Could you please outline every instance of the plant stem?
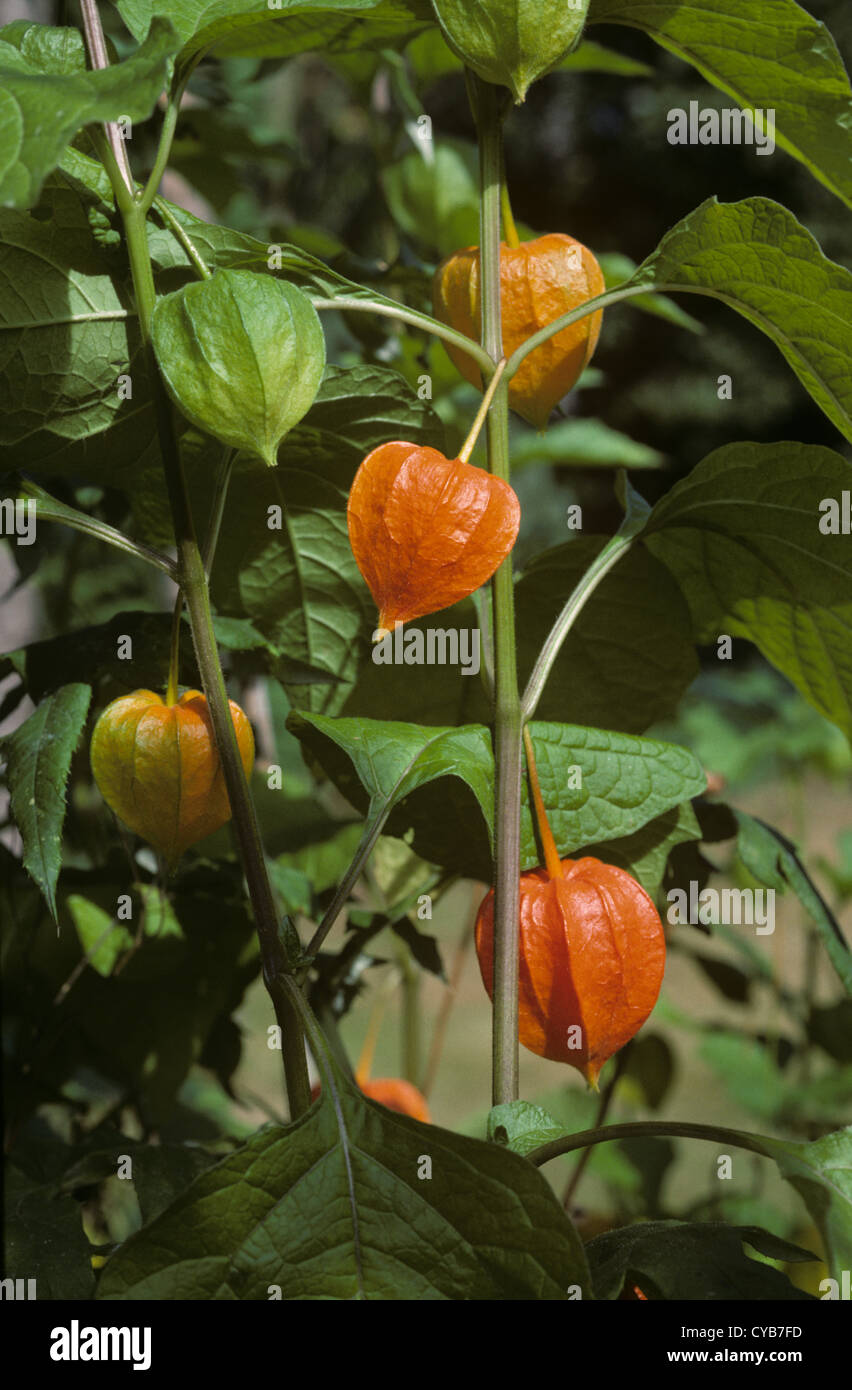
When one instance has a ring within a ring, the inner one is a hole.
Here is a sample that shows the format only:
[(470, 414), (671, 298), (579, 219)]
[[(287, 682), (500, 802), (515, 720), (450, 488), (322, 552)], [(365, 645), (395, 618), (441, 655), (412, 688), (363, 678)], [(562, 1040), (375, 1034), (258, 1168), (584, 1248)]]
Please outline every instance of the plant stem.
[(481, 889), (474, 884), (471, 916), (465, 921), (455, 949), (449, 979), (433, 1029), (432, 1041), (421, 1089), (422, 1094), (428, 1099), (435, 1082), (445, 1040), (450, 1015), (456, 1001), (467, 954), (473, 939), (474, 922), (482, 896)]
[(458, 460), (464, 463), (468, 462), (477, 442), (483, 425), (487, 417), (493, 399), (506, 365), (505, 358), (501, 357), (490, 383), (484, 395), (470, 430), (457, 456)]
[[(495, 943), (493, 989), (492, 1104), (510, 1103), (518, 1097), (519, 883), (522, 768), (522, 720), (517, 678), (512, 562), (510, 554), (492, 579), (495, 656)], [(480, 240), (482, 323), (482, 347), (495, 364), (503, 358), (501, 311), (500, 242), (501, 238), (502, 124), (495, 87), (477, 80), (476, 87), (480, 157)], [(509, 482), (508, 417), (508, 391), (505, 373), (496, 389), (487, 423), (489, 469), (493, 475)]]
[[(631, 1049), (632, 1039), (618, 1055), (612, 1075), (599, 1099), (594, 1129), (601, 1129), (604, 1125), (618, 1082), (623, 1074)], [(592, 1153), (592, 1146), (584, 1149), (569, 1180), (561, 1202), (565, 1210), (569, 1210)]]
[(305, 950), (307, 956), (315, 955), (335, 923), (350, 894), (352, 888), (360, 875), (385, 824), (391, 809), (390, 802), (385, 811), (372, 822), (368, 813), (367, 824), (355, 854), (335, 893), (333, 900)]
[(525, 726), (523, 732), (524, 743), (540, 841), (544, 851), (546, 868), (551, 879), (562, 877), (563, 873), (561, 861), (548, 819), (540, 787), (532, 739), (529, 727)]
[(198, 666), (209, 709), (257, 929), (266, 987), (271, 997), (282, 1036), (282, 1053), (291, 1118), (297, 1118), (311, 1103), (303, 1032), (291, 996), (284, 984), (287, 964), (279, 932), (278, 914), (267, 871), (258, 824), (239, 750), (215, 638), (205, 569), (195, 532), (170, 402), (158, 370), (151, 341), (151, 319), (156, 299), (144, 210), (119, 176), (109, 143), (105, 140), (97, 142), (107, 156), (105, 163), (124, 226), (140, 328), (151, 389), (178, 554), (178, 580), (188, 608)]
[(635, 537), (619, 532), (608, 541), (576, 586), (554, 624), (542, 647), (522, 698), (523, 717), (525, 721), (532, 719), (549, 675), (565, 640), (578, 616), (596, 588), (632, 544)]
[(339, 296), (329, 299), (311, 296), (311, 302), (316, 311), (331, 310), (368, 312), (400, 321), (421, 329), (453, 345), (474, 359), (487, 379), (494, 373), (496, 361), (503, 355), (501, 347), (495, 359), (472, 339), (426, 314), (399, 304), (351, 296)]
[[(97, 0), (80, 0), (82, 18), (87, 50), (92, 69), (99, 70), (106, 68), (109, 64), (105, 38), (98, 9)], [(115, 122), (104, 123), (103, 129), (123, 185), (132, 192), (133, 182), (125, 145)]]
[(718, 1142), (743, 1148), (768, 1157), (773, 1156), (763, 1145), (761, 1137), (722, 1127), (688, 1123), (659, 1121), (616, 1124), (563, 1136), (530, 1152), (527, 1156), (536, 1166), (540, 1166), (554, 1158), (591, 1145), (621, 1139), (674, 1138), (694, 1138)]
[(153, 206), (165, 224), (182, 246), (189, 260), (196, 270), (200, 278), (205, 279), (211, 278), (211, 271), (201, 256), (185, 229), (180, 222), (174, 215), (164, 199), (158, 196), (153, 199)]
[(514, 219), (511, 204), (508, 188), (505, 177), (505, 166), (503, 172), (503, 180), (501, 194), (501, 207), (504, 238), (508, 247), (515, 249), (520, 246), (520, 239)]
[(175, 600), (172, 621), (170, 645), (170, 655), (167, 686), (165, 700), (166, 706), (174, 706), (178, 700), (181, 626), (184, 598), (183, 592), (179, 590)]
[(159, 187), (167, 166), (178, 119), (181, 100), (186, 82), (182, 82), (170, 91), (163, 122), (155, 162), (145, 186), (138, 199), (141, 209), (147, 213), (158, 194)]
[(61, 523), (112, 546), (158, 568), (172, 580), (177, 582), (177, 569), (169, 557), (143, 544), (132, 540), (116, 529), (61, 502), (35, 483), (25, 480), (19, 490), (21, 496), (36, 501), (38, 520)]

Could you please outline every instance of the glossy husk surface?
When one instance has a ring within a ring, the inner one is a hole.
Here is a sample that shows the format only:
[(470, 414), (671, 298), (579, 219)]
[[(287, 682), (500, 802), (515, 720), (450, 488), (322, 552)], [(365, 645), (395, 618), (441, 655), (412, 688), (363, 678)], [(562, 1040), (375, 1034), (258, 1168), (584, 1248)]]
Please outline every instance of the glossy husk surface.
[[(539, 329), (606, 290), (603, 274), (593, 252), (567, 234), (551, 233), (513, 248), (501, 243), (501, 310), (504, 356), (508, 356)], [(538, 428), (543, 430), (555, 405), (573, 387), (592, 356), (598, 340), (603, 314), (599, 311), (562, 330), (529, 354), (509, 383), (509, 402), (513, 409)], [(478, 342), (481, 328), (479, 247), (469, 247), (452, 254), (437, 269), (433, 289), (434, 313), (441, 321)], [(454, 364), (465, 378), (478, 387), (482, 383), (476, 361), (454, 346), (445, 345)]]
[[(522, 1044), (537, 1055), (576, 1066), (593, 1085), (604, 1062), (631, 1039), (649, 1016), (659, 995), (665, 964), (665, 937), (659, 914), (647, 893), (628, 872), (589, 857), (562, 861), (562, 878), (552, 878), (541, 868), (520, 875), (520, 930), (519, 1037)], [(492, 890), (483, 901), (476, 921), (476, 947), (484, 985), (492, 997), (494, 902)], [(580, 1029), (581, 1047), (571, 1046), (577, 1024)]]
[[(90, 753), (93, 775), (104, 799), (124, 824), (163, 854), (172, 869), (185, 850), (229, 821), (231, 811), (206, 700), (196, 689), (185, 692), (173, 706), (151, 690), (139, 690), (113, 701), (101, 714), (92, 737)], [(245, 773), (249, 776), (254, 762), (254, 739), (249, 721), (237, 704), (229, 702)]]
[(477, 467), (447, 458), (437, 450), (396, 441), (376, 447), (361, 463), (350, 492), (347, 514), (351, 546), (357, 563), (379, 609), (379, 627), (391, 630), (398, 624), (446, 608), (472, 593), (490, 578), (514, 546), (520, 520), (520, 506), (512, 487)]

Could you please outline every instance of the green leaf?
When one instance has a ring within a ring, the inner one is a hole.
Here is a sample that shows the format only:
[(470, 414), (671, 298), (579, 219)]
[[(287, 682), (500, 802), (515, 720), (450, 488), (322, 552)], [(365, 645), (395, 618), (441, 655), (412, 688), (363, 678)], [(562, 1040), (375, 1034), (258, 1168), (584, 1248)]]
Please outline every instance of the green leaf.
[(791, 887), (815, 924), (830, 961), (848, 993), (852, 996), (852, 951), (835, 916), (804, 868), (794, 845), (777, 830), (762, 821), (743, 812), (734, 810), (738, 828), (737, 851), (745, 867), (763, 884), (776, 890)]
[(118, 959), (133, 944), (133, 937), (126, 927), (94, 903), (79, 895), (70, 895), (65, 901), (83, 950), (88, 956), (88, 964), (102, 976), (110, 976)]
[(4, 1203), (4, 1275), (9, 1278), (34, 1279), (36, 1283), (36, 1297), (40, 1300), (78, 1300), (91, 1298), (94, 1282), (90, 1261), (91, 1247), (84, 1231), (81, 1204), (69, 1196), (56, 1194), (53, 1184), (39, 1184), (10, 1165), (6, 1167)]
[(275, 467), (280, 442), (308, 410), (318, 390), (325, 363), (325, 343), (318, 316), (306, 296), (292, 285), (247, 270), (224, 270), (158, 300), (152, 319), (152, 342), (168, 392), (190, 422), (235, 449), (245, 450)]
[(589, 0), (567, 3), (563, 0), (433, 0), (433, 7), (449, 46), (470, 68), (486, 81), (509, 87), (517, 103), (522, 102), (530, 85), (560, 62), (579, 39), (585, 20)]
[(807, 1144), (782, 1141), (760, 1137), (761, 1150), (775, 1160), (783, 1177), (799, 1192), (822, 1236), (830, 1270), (837, 1279), (852, 1263), (852, 1127), (847, 1127)]
[(422, 141), (422, 147), (409, 150), (400, 160), (386, 166), (381, 176), (384, 192), (395, 220), (405, 235), (445, 256), (460, 247), (479, 244), (478, 158), (475, 146), (465, 140)]
[(625, 24), (644, 30), (663, 47), (694, 66), (707, 80), (729, 95), (744, 109), (775, 110), (776, 142), (808, 167), (815, 177), (852, 207), (852, 174), (849, 157), (849, 137), (852, 130), (852, 93), (840, 54), (828, 29), (792, 0), (774, 0), (768, 7), (764, 0), (713, 0), (712, 6), (692, 0), (590, 0), (589, 23)]
[[(665, 565), (636, 545), (616, 565), (590, 597), (562, 647), (537, 708), (541, 717), (638, 733), (676, 709), (682, 695), (699, 671), (690, 625), (689, 609)], [(519, 667), (522, 683), (530, 676), (544, 641), (570, 595), (605, 543), (603, 538), (583, 535), (538, 555), (526, 569), (515, 586)]]
[[(358, 718), (333, 719), (320, 716), (293, 714), (287, 724), (353, 805), (367, 814), (371, 824), (382, 823), (390, 810), (388, 833), (402, 836), (414, 828), (414, 849), (430, 862), (452, 866), (486, 882), (490, 877), (489, 843), (493, 834), (493, 756), (489, 731), (480, 725), (440, 728)], [(578, 849), (631, 835), (703, 789), (707, 783), (698, 761), (684, 748), (632, 736), (558, 724), (532, 723), (531, 728), (546, 809), (560, 853), (565, 857)], [(525, 788), (521, 822), (521, 869), (531, 868), (541, 862)], [(640, 853), (649, 855), (664, 841), (670, 845), (695, 833), (688, 821), (676, 828), (669, 820), (650, 830)]]
[(732, 1227), (718, 1223), (655, 1221), (617, 1229), (594, 1237), (586, 1246), (597, 1298), (617, 1300), (625, 1284), (637, 1284), (648, 1299), (717, 1301), (728, 1299), (767, 1299), (810, 1300), (811, 1296), (794, 1287), (784, 1273), (746, 1256), (744, 1244), (771, 1258), (787, 1261), (816, 1260), (816, 1255), (753, 1226)]
[(612, 429), (600, 420), (591, 418), (558, 421), (544, 435), (530, 430), (518, 434), (510, 449), (513, 469), (533, 464), (552, 463), (562, 467), (650, 469), (661, 468), (665, 457), (656, 450)]
[(65, 811), (65, 793), (72, 756), (84, 728), (91, 695), (90, 685), (70, 683), (43, 700), (25, 722), (2, 742), (2, 752), (7, 762), (5, 779), (10, 791), (12, 815), (23, 839), (23, 863), (44, 896), (52, 917), (56, 920), (55, 889), (61, 863), (61, 842)]
[[(334, 1080), (324, 1076), (321, 1100), (293, 1126), (264, 1128), (248, 1143), (199, 1178), (154, 1223), (126, 1242), (105, 1267), (98, 1289), (99, 1300), (191, 1297), (205, 1300), (268, 1299), (270, 1285), (279, 1285), (282, 1299), (383, 1300), (422, 1299), (568, 1300), (572, 1286), (589, 1291), (582, 1247), (546, 1181), (529, 1163), (504, 1149), (411, 1120), (364, 1099), (336, 1069)], [(424, 1157), (431, 1159), (431, 1178), (422, 1177)], [(236, 1193), (251, 1194), (250, 1200), (234, 1200)]]
[(190, 72), (203, 55), (278, 58), (318, 49), (329, 55), (353, 53), (365, 48), (395, 47), (424, 28), (423, 21), (432, 20), (431, 8), (422, 0), (318, 0), (281, 0), (277, 4), (258, 6), (255, 0), (118, 0), (118, 8), (131, 31), (139, 39), (147, 30), (152, 14), (168, 13), (179, 32), (184, 44), (178, 59), (178, 73)]
[(625, 286), (707, 294), (729, 305), (772, 339), (816, 403), (846, 437), (852, 440), (852, 272), (825, 257), (815, 239), (784, 206), (763, 197), (723, 205), (711, 197), (670, 230)]
[(0, 205), (28, 209), (36, 202), (44, 179), (59, 162), (65, 147), (83, 126), (124, 116), (135, 122), (147, 119), (167, 82), (169, 58), (175, 53), (180, 43), (169, 21), (158, 17), (152, 21), (150, 32), (138, 50), (123, 62), (99, 71), (44, 71), (45, 44), (34, 39), (24, 40), (20, 48), (0, 39), (0, 81), (3, 90), (0, 111), (3, 155), (0, 159)]
[(489, 1140), (523, 1156), (540, 1146), (564, 1134), (564, 1126), (560, 1124), (541, 1106), (522, 1101), (515, 1102), (494, 1106), (488, 1114), (487, 1135)]
[(691, 803), (684, 802), (650, 821), (632, 834), (600, 844), (591, 844), (584, 847), (586, 853), (627, 870), (638, 880), (652, 898), (656, 898), (662, 884), (671, 852), (679, 844), (699, 841), (703, 835)]
[(840, 455), (823, 447), (793, 443), (765, 444), (740, 443), (715, 450), (655, 506), (643, 539), (675, 576), (691, 608), (696, 641), (715, 642), (721, 633), (749, 638), (815, 708), (852, 737), (852, 650), (850, 646), (852, 557), (847, 537), (823, 533), (825, 499), (837, 500), (852, 487), (852, 466)]
[(53, 27), (20, 19), (0, 28), (0, 42), (5, 42), (18, 50), (31, 68), (38, 72), (64, 75), (86, 71), (86, 54), (82, 35), (79, 29), (67, 27)]

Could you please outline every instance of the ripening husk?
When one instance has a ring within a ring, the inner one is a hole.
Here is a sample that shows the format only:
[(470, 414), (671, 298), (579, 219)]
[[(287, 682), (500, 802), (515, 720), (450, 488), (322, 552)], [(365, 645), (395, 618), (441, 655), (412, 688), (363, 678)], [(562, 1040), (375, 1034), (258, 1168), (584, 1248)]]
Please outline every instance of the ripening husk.
[[(565, 233), (551, 233), (513, 248), (501, 243), (501, 313), (504, 355), (508, 358), (530, 336), (565, 313), (605, 291), (604, 276), (592, 251)], [(508, 390), (510, 407), (542, 431), (555, 405), (570, 391), (590, 361), (598, 341), (603, 315), (599, 310), (558, 333), (530, 353), (510, 381)], [(481, 326), (479, 247), (470, 247), (452, 254), (437, 268), (433, 288), (433, 304), (436, 318), (479, 342)], [(452, 360), (465, 379), (480, 387), (482, 378), (476, 361), (451, 344), (444, 344)]]
[[(157, 693), (142, 689), (114, 700), (101, 714), (92, 737), (90, 753), (93, 774), (102, 796), (121, 821), (163, 855), (172, 870), (186, 849), (224, 825), (232, 816), (206, 699), (199, 691), (189, 690), (173, 705), (167, 705)], [(248, 719), (236, 703), (229, 701), (244, 770), (250, 775), (254, 760), (254, 739)]]
[(435, 449), (396, 440), (375, 448), (361, 463), (350, 491), (347, 514), (350, 540), (355, 559), (379, 610), (379, 628), (391, 631), (396, 625), (446, 608), (471, 594), (490, 578), (514, 546), (520, 522), (520, 505), (511, 486), (470, 464), (448, 459)]
[[(665, 968), (665, 940), (662, 922), (651, 898), (628, 872), (590, 857), (562, 861), (562, 878), (552, 878), (541, 868), (520, 875), (519, 999), (519, 1041), (533, 1053), (575, 1066), (594, 1087), (602, 1064), (633, 1037), (651, 1013), (659, 993)], [(494, 898), (491, 890), (481, 904), (476, 923), (476, 948), (485, 989), (492, 997)]]

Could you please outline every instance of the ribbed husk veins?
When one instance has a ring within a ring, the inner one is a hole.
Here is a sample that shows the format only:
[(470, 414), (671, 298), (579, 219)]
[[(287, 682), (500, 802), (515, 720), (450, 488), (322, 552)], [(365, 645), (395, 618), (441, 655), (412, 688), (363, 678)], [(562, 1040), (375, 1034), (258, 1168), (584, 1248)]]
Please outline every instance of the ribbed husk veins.
[[(590, 857), (562, 861), (562, 877), (551, 878), (543, 867), (520, 875), (519, 1040), (527, 1048), (538, 1055), (577, 1067), (593, 1086), (603, 1063), (634, 1036), (651, 1012), (659, 994), (665, 966), (665, 935), (659, 915), (648, 894), (629, 873)], [(494, 898), (491, 890), (480, 906), (476, 924), (476, 948), (484, 985), (492, 998)]]
[(397, 625), (453, 605), (476, 590), (491, 577), (515, 544), (520, 521), (520, 505), (512, 487), (471, 464), (449, 459), (434, 449), (396, 440), (376, 448), (362, 461), (351, 488), (347, 513), (350, 541), (355, 559), (379, 609), (379, 627), (390, 631)]
[[(590, 250), (567, 234), (551, 233), (513, 248), (501, 243), (501, 312), (504, 356), (509, 357), (520, 345), (540, 329), (606, 290), (600, 266)], [(510, 406), (540, 430), (544, 428), (555, 405), (570, 391), (591, 359), (598, 340), (603, 314), (599, 310), (558, 333), (530, 353), (510, 380), (508, 389)], [(452, 254), (437, 269), (433, 286), (433, 302), (436, 318), (478, 342), (481, 324), (479, 247), (470, 247)], [(454, 364), (465, 378), (479, 387), (482, 378), (476, 361), (455, 346), (445, 345)]]
[[(93, 776), (104, 799), (124, 824), (163, 854), (172, 870), (185, 850), (229, 821), (231, 811), (206, 699), (198, 690), (188, 690), (171, 706), (151, 690), (139, 690), (114, 700), (101, 714), (92, 737), (90, 753)], [(254, 739), (249, 721), (238, 705), (231, 700), (230, 707), (243, 765), (248, 777), (254, 763)]]

